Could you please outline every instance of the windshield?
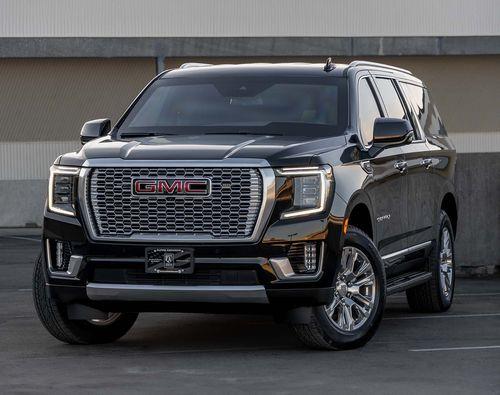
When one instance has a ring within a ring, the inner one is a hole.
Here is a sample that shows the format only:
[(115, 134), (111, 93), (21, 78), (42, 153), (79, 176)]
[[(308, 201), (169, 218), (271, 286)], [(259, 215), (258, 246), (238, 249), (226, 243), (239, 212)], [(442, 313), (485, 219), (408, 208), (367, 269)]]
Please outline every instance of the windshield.
[(123, 137), (129, 135), (229, 133), (266, 134), (316, 136), (331, 136), (343, 134), (347, 123), (346, 79), (331, 77), (253, 77), (229, 76), (213, 78), (166, 78), (155, 81), (144, 93), (119, 125), (119, 131)]

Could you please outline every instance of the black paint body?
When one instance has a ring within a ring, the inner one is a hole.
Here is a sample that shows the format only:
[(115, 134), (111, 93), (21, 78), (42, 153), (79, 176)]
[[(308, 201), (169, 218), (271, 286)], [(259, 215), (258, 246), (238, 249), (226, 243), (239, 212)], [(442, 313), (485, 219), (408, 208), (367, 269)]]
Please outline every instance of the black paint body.
[[(454, 146), (446, 135), (435, 135), (424, 129), (421, 138), (405, 144), (378, 149), (363, 146), (358, 129), (358, 84), (361, 78), (369, 78), (376, 87), (375, 76), (394, 79), (398, 87), (402, 80), (422, 86), (421, 81), (408, 74), (389, 69), (367, 66), (348, 67), (339, 65), (329, 72), (324, 71), (322, 65), (248, 65), (219, 68), (201, 68), (169, 71), (156, 78), (169, 78), (176, 75), (202, 73), (206, 76), (233, 73), (244, 73), (259, 76), (287, 75), (311, 77), (335, 76), (347, 78), (349, 123), (343, 136), (315, 138), (305, 136), (219, 135), (189, 135), (122, 138), (118, 132), (120, 120), (110, 134), (89, 142), (78, 152), (65, 154), (54, 163), (61, 166), (86, 166), (86, 161), (94, 159), (121, 159), (125, 161), (152, 160), (197, 160), (224, 161), (230, 159), (255, 159), (267, 161), (271, 168), (329, 165), (333, 168), (333, 188), (327, 211), (312, 217), (280, 220), (280, 208), (277, 202), (257, 243), (206, 244), (189, 243), (198, 259), (197, 269), (255, 270), (259, 283), (265, 286), (271, 306), (296, 306), (327, 303), (331, 299), (334, 269), (342, 250), (343, 238), (342, 223), (354, 211), (365, 213), (361, 223), (357, 215), (354, 225), (363, 226), (378, 248), (382, 257), (428, 241), (435, 242), (438, 232), (440, 210), (446, 201), (456, 204), (453, 184), (456, 156)], [(47, 275), (48, 288), (53, 296), (66, 302), (84, 303), (109, 311), (178, 311), (218, 310), (230, 307), (184, 304), (169, 305), (164, 303), (95, 303), (86, 298), (85, 284), (91, 278), (94, 265), (127, 265), (139, 268), (143, 266), (145, 248), (150, 247), (152, 243), (130, 242), (96, 242), (91, 239), (78, 205), (74, 219), (45, 210), (43, 238), (72, 241), (74, 253), (85, 256), (87, 263), (80, 281), (57, 280)], [(268, 262), (269, 258), (283, 256), (292, 242), (324, 241), (326, 247), (322, 274), (317, 281), (279, 282)], [(425, 250), (414, 256), (401, 256), (395, 260), (385, 259), (387, 278), (422, 267), (429, 250)], [(286, 193), (285, 178), (277, 176), (275, 194)], [(220, 265), (212, 258), (250, 258)], [(394, 167), (397, 161), (405, 161), (407, 166), (402, 172)], [(386, 116), (383, 103), (379, 102), (382, 112)], [(451, 220), (456, 228), (456, 217)], [(412, 111), (406, 102), (408, 113)]]

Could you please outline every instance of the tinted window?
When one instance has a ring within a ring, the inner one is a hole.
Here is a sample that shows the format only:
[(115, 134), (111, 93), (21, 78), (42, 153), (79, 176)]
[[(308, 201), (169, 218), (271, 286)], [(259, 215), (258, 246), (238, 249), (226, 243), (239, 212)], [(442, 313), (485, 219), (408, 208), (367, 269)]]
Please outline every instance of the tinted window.
[(403, 82), (401, 85), (405, 91), (406, 95), (412, 106), (417, 119), (425, 133), (431, 135), (446, 135), (446, 130), (435, 105), (431, 100), (427, 89), (419, 86)]
[(347, 122), (346, 79), (331, 77), (326, 78), (274, 77), (249, 77), (230, 76), (210, 78), (167, 78), (158, 80), (149, 87), (120, 126), (120, 133), (166, 133), (181, 134), (204, 133), (269, 133), (314, 136), (338, 135), (344, 133)]
[(398, 94), (393, 83), (390, 79), (378, 78), (376, 80), (378, 88), (387, 111), (387, 116), (391, 118), (396, 118), (407, 119), (405, 111)]
[(371, 143), (373, 139), (373, 128), (375, 119), (381, 116), (379, 108), (376, 101), (371, 87), (367, 79), (365, 78), (360, 80), (358, 88), (359, 92), (359, 127), (364, 143), (367, 144)]

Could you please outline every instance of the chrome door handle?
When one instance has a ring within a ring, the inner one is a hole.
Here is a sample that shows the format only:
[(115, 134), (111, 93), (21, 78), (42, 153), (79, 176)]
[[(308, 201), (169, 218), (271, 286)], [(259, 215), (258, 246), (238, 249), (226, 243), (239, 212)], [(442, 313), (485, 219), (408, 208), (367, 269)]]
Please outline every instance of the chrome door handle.
[(431, 158), (426, 158), (421, 161), (421, 165), (428, 169), (433, 166), (433, 162)]
[(407, 171), (408, 165), (406, 161), (399, 161), (394, 164), (394, 168), (398, 170), (401, 173), (403, 173), (406, 169)]

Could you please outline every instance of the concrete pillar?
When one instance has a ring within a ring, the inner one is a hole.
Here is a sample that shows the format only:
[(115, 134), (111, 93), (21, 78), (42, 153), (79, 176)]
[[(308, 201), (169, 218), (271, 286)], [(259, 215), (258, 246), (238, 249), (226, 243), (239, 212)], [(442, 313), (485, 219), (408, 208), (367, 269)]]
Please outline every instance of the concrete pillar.
[(160, 56), (156, 57), (156, 74), (158, 74), (164, 71), (165, 69), (165, 57), (163, 56)]

